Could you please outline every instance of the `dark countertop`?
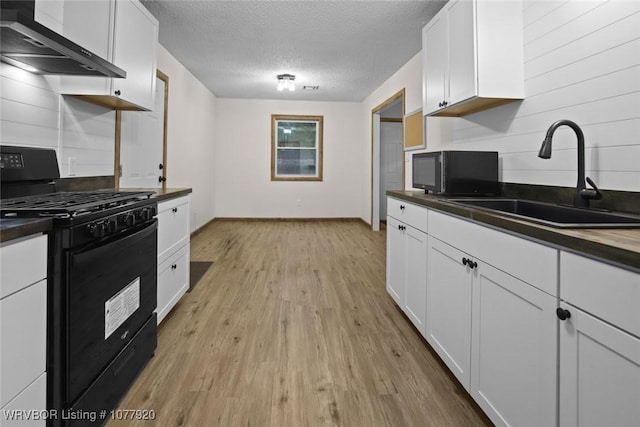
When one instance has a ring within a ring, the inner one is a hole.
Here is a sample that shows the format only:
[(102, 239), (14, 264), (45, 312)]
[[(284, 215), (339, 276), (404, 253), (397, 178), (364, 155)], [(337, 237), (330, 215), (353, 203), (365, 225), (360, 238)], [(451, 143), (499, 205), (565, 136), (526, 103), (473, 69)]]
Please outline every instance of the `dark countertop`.
[(464, 206), (448, 202), (446, 197), (433, 195), (426, 195), (422, 192), (416, 191), (387, 191), (387, 195), (398, 199), (456, 215), (504, 230), (520, 234), (526, 237), (536, 239), (549, 244), (554, 245), (578, 254), (595, 257), (640, 271), (640, 228), (634, 229), (561, 229), (516, 219), (496, 213)]
[(3, 242), (38, 233), (46, 232), (50, 230), (52, 225), (52, 220), (49, 218), (16, 218), (14, 219), (0, 218), (0, 242)]
[(167, 200), (184, 196), (192, 193), (192, 188), (168, 188), (164, 189), (154, 188), (117, 188), (116, 191), (151, 191), (155, 193), (152, 197), (156, 198), (160, 202)]
[(191, 188), (168, 188), (166, 189), (159, 189), (155, 190), (155, 198), (157, 198), (159, 202), (162, 201), (180, 197), (185, 196), (193, 192)]
[[(33, 234), (46, 232), (51, 230), (52, 222), (51, 218), (15, 218), (17, 219), (0, 218), (0, 242), (4, 242)], [(132, 188), (123, 188), (117, 190), (128, 191), (152, 191), (155, 193), (152, 197), (157, 198), (158, 202), (184, 196), (192, 192), (192, 188), (170, 188), (166, 189)]]

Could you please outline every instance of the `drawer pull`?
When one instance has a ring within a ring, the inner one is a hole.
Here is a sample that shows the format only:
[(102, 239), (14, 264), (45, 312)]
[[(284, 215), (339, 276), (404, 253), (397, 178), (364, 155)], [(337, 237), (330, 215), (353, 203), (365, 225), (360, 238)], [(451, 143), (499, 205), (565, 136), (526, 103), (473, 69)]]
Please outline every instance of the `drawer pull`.
[(559, 307), (558, 309), (557, 307), (556, 313), (558, 318), (563, 321), (570, 318), (571, 316), (571, 314), (569, 310), (563, 309)]
[(176, 213), (178, 210), (177, 206), (176, 208), (175, 206), (173, 209), (172, 207), (172, 212)]
[(465, 257), (463, 257), (462, 260), (462, 264), (467, 266), (471, 269), (473, 269), (477, 267), (477, 262), (473, 261), (472, 259), (468, 259)]
[(404, 211), (403, 210), (405, 209), (405, 205), (400, 205), (400, 210)]
[(173, 270), (177, 269), (177, 264), (172, 264), (171, 267), (172, 271)]

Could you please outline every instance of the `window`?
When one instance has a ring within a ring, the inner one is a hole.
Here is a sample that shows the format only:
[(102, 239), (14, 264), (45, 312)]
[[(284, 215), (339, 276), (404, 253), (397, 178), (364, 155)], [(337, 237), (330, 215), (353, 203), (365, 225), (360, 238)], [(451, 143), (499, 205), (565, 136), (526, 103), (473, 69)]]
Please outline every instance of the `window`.
[(323, 128), (323, 116), (281, 115), (272, 115), (272, 134), (271, 181), (322, 181), (322, 150)]

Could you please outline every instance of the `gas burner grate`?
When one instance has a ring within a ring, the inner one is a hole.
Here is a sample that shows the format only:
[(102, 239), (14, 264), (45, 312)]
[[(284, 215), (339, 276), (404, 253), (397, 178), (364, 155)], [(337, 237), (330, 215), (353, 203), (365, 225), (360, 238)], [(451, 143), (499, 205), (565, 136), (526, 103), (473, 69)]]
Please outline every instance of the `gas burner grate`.
[(19, 217), (36, 216), (75, 217), (80, 215), (127, 205), (149, 198), (154, 192), (126, 191), (102, 190), (86, 192), (62, 192), (0, 200), (0, 217)]

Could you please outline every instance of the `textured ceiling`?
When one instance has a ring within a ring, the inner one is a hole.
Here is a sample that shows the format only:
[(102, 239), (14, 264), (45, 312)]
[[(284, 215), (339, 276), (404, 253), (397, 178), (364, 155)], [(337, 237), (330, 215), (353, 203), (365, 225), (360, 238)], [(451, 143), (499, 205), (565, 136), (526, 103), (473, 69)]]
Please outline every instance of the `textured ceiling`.
[[(285, 1), (207, 1), (185, 0), (141, 0), (147, 8), (160, 22), (159, 41), (166, 49), (219, 98), (283, 99), (360, 102), (417, 53), (421, 50), (421, 29), (447, 1), (371, 1)], [(290, 72), (296, 76), (296, 88), (294, 92), (276, 90), (276, 75)], [(304, 85), (320, 87), (316, 91), (302, 90)]]

